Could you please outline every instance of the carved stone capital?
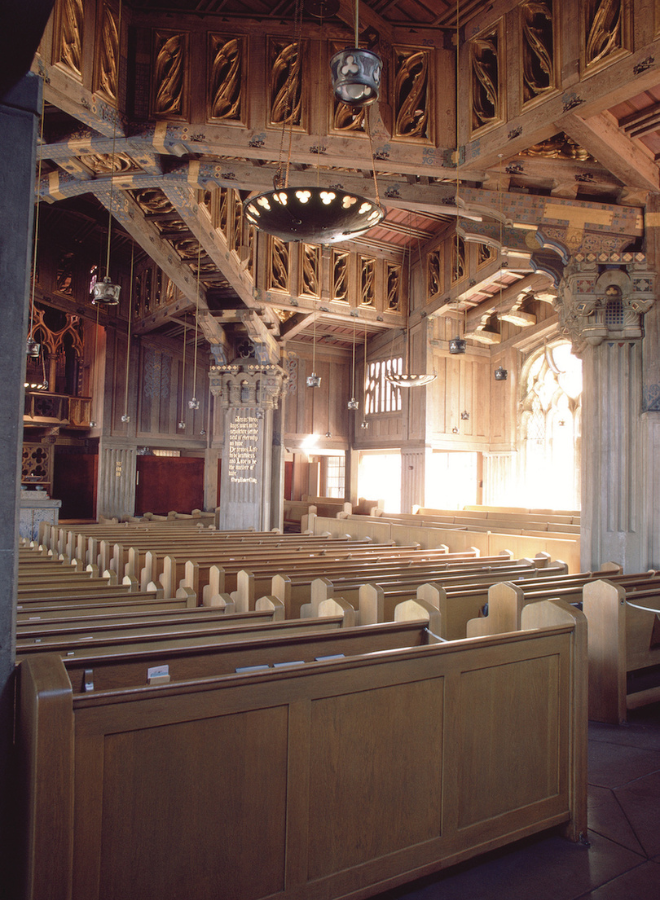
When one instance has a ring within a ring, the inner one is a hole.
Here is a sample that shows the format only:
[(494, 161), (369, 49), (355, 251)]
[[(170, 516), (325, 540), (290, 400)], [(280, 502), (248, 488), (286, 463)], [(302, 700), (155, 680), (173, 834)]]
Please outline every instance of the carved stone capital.
[(276, 409), (289, 375), (277, 364), (262, 364), (255, 358), (248, 359), (236, 359), (231, 364), (211, 366), (209, 373), (210, 389), (223, 409)]
[(561, 329), (572, 341), (574, 353), (579, 354), (587, 345), (596, 346), (604, 341), (623, 341), (640, 340), (643, 336), (643, 316), (655, 302), (655, 273), (649, 267), (645, 254), (629, 252), (605, 252), (594, 254), (575, 254), (565, 268), (555, 303)]

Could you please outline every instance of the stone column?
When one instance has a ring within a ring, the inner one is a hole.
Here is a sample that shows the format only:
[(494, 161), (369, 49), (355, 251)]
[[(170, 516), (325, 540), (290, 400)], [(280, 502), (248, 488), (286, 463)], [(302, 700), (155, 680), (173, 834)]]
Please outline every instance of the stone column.
[(644, 428), (642, 413), (644, 392), (642, 346), (644, 316), (654, 303), (655, 273), (650, 270), (646, 256), (640, 253), (577, 254), (566, 268), (557, 303), (560, 323), (572, 339), (574, 351), (583, 358), (582, 440), (581, 569), (596, 569), (608, 561), (618, 562), (628, 572), (642, 571), (652, 564), (648, 535), (657, 531), (658, 505), (653, 509), (648, 496), (652, 484), (657, 494), (658, 482), (653, 480), (653, 456), (644, 440), (656, 436), (653, 428)]
[[(278, 365), (261, 363), (253, 358), (236, 360), (230, 365), (212, 366), (209, 375), (211, 392), (224, 412), (224, 438), (221, 480), (221, 500), (218, 521), (220, 530), (240, 530), (252, 527), (256, 530), (269, 530), (272, 526), (272, 502), (274, 462), (276, 467), (275, 479), (281, 496), (283, 488), (283, 456), (281, 444), (281, 423), (279, 441), (273, 446), (274, 425), (273, 420), (286, 378), (283, 369)], [(280, 513), (278, 509), (277, 516), (279, 528)]]
[(0, 99), (0, 283), (2, 287), (0, 294), (0, 370), (3, 388), (0, 394), (0, 564), (0, 810), (7, 839), (1, 843), (0, 864), (7, 886), (12, 879), (15, 848), (11, 845), (17, 828), (6, 819), (17, 810), (12, 793), (17, 780), (11, 766), (13, 722), (13, 678), (15, 659), (15, 595), (17, 580), (22, 441), (22, 427), (29, 289), (32, 251), (34, 183), (38, 119), (41, 111), (41, 80), (29, 74)]

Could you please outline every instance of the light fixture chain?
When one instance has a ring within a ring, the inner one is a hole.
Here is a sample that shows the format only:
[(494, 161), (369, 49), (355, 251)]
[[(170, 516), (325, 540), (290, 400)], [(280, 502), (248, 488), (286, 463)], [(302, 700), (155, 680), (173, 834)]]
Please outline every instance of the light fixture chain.
[(40, 212), (40, 187), (42, 167), (44, 125), (45, 96), (42, 84), (42, 102), (40, 132), (40, 141), (38, 165), (34, 233), (34, 244), (32, 274), (30, 313), (30, 323), (29, 327), (28, 338), (32, 338), (34, 323), (34, 311), (36, 280), (39, 224)]

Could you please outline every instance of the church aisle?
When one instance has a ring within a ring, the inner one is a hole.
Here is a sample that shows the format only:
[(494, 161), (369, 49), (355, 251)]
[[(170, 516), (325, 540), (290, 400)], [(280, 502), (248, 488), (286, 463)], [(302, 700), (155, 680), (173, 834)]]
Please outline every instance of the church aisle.
[(660, 703), (630, 713), (628, 725), (619, 727), (590, 722), (589, 729), (589, 847), (569, 842), (554, 831), (545, 832), (397, 889), (380, 894), (375, 900), (631, 900), (656, 900), (660, 893), (660, 833), (656, 827), (660, 806)]

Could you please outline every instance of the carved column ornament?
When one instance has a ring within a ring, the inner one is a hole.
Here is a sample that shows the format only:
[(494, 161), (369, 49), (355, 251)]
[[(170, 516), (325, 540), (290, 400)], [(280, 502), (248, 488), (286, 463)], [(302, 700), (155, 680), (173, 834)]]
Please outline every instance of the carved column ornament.
[(644, 253), (601, 253), (597, 254), (578, 254), (571, 259), (564, 272), (555, 306), (557, 310), (561, 329), (572, 341), (574, 353), (580, 354), (587, 345), (596, 346), (605, 341), (639, 341), (643, 336), (643, 316), (655, 302), (655, 272), (651, 271)]
[(276, 409), (289, 377), (283, 368), (274, 364), (261, 364), (254, 357), (246, 359), (237, 359), (229, 365), (212, 365), (209, 372), (210, 389), (222, 409)]

